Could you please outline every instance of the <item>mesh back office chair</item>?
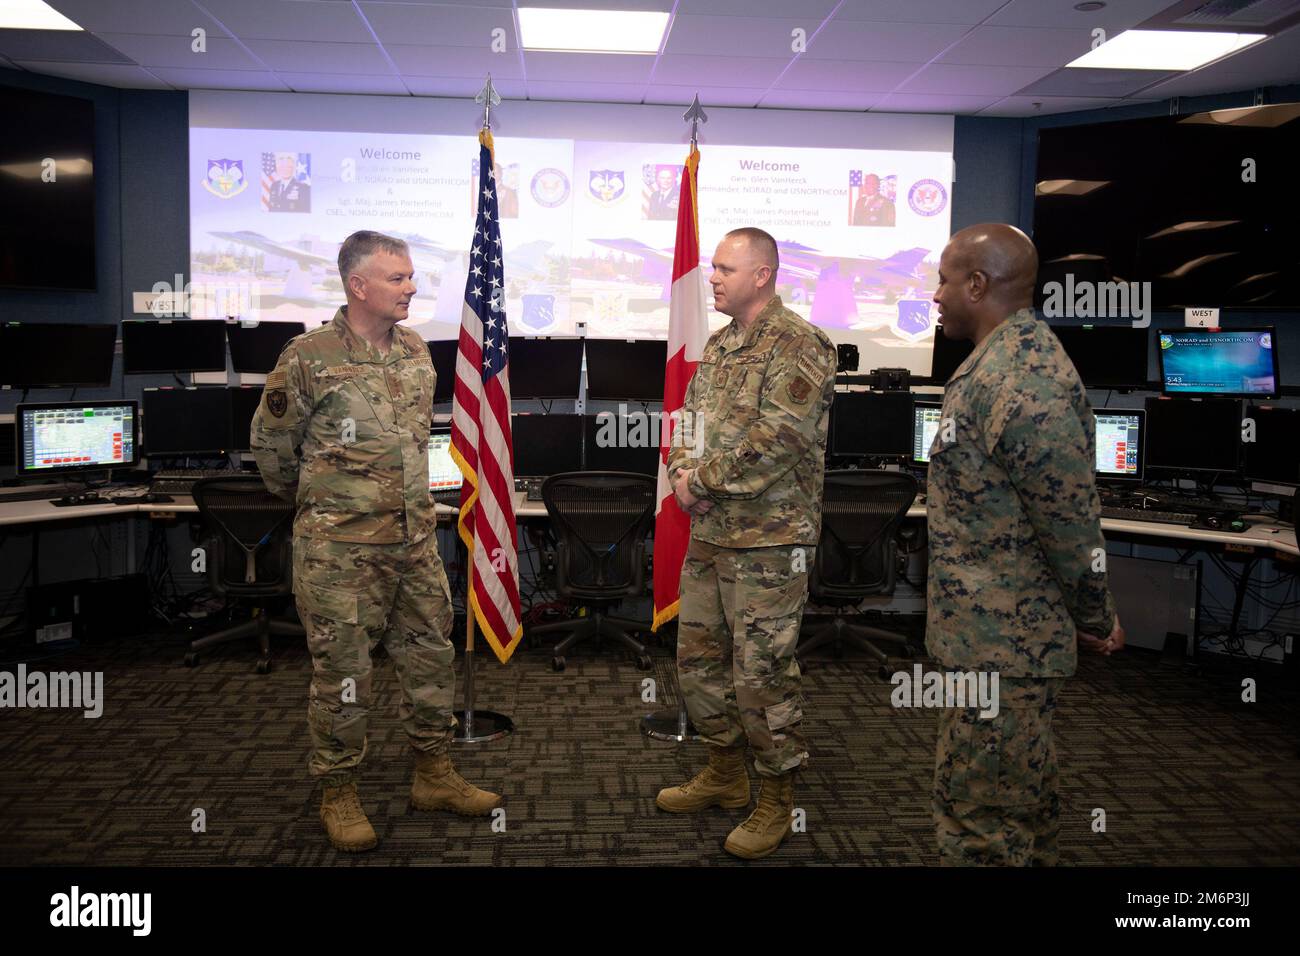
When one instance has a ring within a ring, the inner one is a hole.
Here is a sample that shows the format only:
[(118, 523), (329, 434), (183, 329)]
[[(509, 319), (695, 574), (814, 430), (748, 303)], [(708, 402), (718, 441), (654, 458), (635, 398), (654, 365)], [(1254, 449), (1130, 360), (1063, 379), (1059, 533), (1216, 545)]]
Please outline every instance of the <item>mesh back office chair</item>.
[(810, 630), (798, 646), (800, 657), (829, 643), (838, 651), (847, 642), (883, 662), (889, 657), (872, 642), (871, 638), (903, 645), (904, 656), (913, 656), (907, 637), (850, 620), (843, 612), (870, 596), (890, 596), (894, 591), (897, 566), (897, 531), (918, 492), (918, 481), (906, 473), (882, 471), (832, 471), (825, 474), (822, 530), (809, 580), (810, 603), (837, 608), (835, 616), (828, 622)]
[(542, 485), (542, 496), (558, 542), (556, 558), (556, 589), (562, 598), (584, 605), (589, 614), (528, 629), (530, 639), (544, 633), (561, 631), (570, 632), (553, 650), (553, 669), (563, 671), (565, 664), (564, 654), (574, 645), (595, 638), (599, 644), (609, 637), (633, 652), (641, 669), (649, 669), (652, 663), (644, 645), (632, 637), (633, 632), (650, 632), (650, 623), (607, 615), (606, 610), (626, 598), (641, 595), (645, 589), (645, 543), (653, 522), (657, 480), (653, 476), (618, 472), (573, 472), (550, 476)]
[(269, 492), (258, 475), (201, 479), (193, 486), (192, 495), (208, 530), (203, 542), (209, 584), (215, 594), (252, 606), (253, 619), (193, 641), (185, 658), (185, 666), (197, 666), (202, 649), (253, 635), (258, 637), (261, 654), (257, 666), (258, 674), (270, 672), (270, 634), (305, 636), (301, 624), (271, 619), (267, 608), (284, 602), (292, 593), (292, 563), (291, 540), (294, 506)]

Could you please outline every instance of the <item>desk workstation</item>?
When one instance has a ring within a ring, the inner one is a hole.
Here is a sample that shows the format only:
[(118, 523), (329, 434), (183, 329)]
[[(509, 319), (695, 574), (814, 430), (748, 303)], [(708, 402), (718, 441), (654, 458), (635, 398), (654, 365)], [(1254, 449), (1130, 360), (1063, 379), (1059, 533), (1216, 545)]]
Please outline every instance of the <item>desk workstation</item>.
[[(1300, 4), (982, 0), (815, 3), (805, 25), (768, 0), (648, 0), (629, 35), (603, 26), (616, 5), (375, 2), (27, 0), (84, 23), (67, 34), (0, 23), (0, 119), (13, 135), (0, 148), (0, 653), (0, 858), (24, 867), (225, 866), (246, 874), (352, 864), (551, 868), (798, 864), (870, 875), (867, 866), (1300, 866), (1296, 747), (1300, 620), (1300, 287), (1292, 281), (1300, 234), (1300, 54)], [(1267, 35), (1190, 68), (1163, 52), (1138, 66), (1072, 65), (1129, 33), (1240, 31), (1272, 17)], [(548, 12), (578, 17), (545, 44), (524, 36)]]

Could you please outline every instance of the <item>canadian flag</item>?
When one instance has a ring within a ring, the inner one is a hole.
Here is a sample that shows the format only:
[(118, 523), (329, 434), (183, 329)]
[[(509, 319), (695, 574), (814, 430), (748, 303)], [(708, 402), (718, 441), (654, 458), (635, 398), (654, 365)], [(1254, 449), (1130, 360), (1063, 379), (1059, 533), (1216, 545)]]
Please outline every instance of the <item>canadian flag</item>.
[(663, 421), (668, 423), (661, 431), (661, 438), (654, 545), (654, 615), (652, 629), (656, 630), (678, 614), (680, 575), (690, 538), (690, 516), (677, 505), (667, 470), (667, 460), (673, 434), (681, 425), (674, 413), (682, 410), (688, 385), (699, 363), (708, 335), (705, 289), (701, 267), (697, 209), (697, 174), (700, 152), (692, 145), (681, 182), (673, 266), (663, 408)]

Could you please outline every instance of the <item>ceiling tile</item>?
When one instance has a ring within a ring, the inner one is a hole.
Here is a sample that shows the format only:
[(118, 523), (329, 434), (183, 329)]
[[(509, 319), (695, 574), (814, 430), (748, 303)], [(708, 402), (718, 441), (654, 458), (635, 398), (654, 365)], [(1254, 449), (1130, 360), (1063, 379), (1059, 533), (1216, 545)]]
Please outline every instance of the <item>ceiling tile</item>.
[(1223, 67), (1232, 72), (1249, 73), (1260, 71), (1268, 75), (1287, 76), (1300, 83), (1300, 27), (1295, 27), (1218, 62), (1214, 67)]
[(1132, 101), (1114, 98), (1047, 97), (1010, 96), (979, 112), (981, 116), (1027, 117), (1050, 115), (1128, 104)]
[(915, 63), (869, 62), (826, 60), (816, 60), (800, 57), (791, 64), (779, 81), (776, 88), (784, 90), (821, 90), (854, 93), (858, 91), (891, 92), (921, 67)]
[(988, 19), (990, 24), (1009, 26), (1025, 26), (1070, 29), (1076, 27), (1089, 35), (1094, 27), (1106, 29), (1108, 35), (1133, 27), (1172, 5), (1176, 0), (1110, 0), (1103, 9), (1091, 12), (1083, 12), (1073, 9), (1078, 0), (1013, 0)]
[(763, 93), (763, 89), (734, 87), (703, 87), (662, 84), (654, 84), (645, 89), (645, 102), (649, 104), (668, 105), (685, 107), (689, 106), (697, 92), (706, 110), (710, 107), (725, 107), (748, 108), (754, 107)]
[(727, 51), (742, 51), (748, 55), (758, 57), (789, 58), (794, 55), (792, 31), (798, 28), (805, 29), (805, 39), (814, 33), (819, 23), (810, 23), (809, 18), (797, 19), (781, 19), (739, 16), (688, 16), (679, 14), (673, 21), (664, 52), (669, 54), (716, 55), (724, 44)]
[(808, 110), (864, 111), (878, 103), (887, 94), (864, 92), (846, 92), (774, 89), (767, 92), (758, 104), (760, 108), (782, 108)]
[(533, 79), (548, 82), (573, 82), (586, 84), (594, 93), (607, 83), (644, 83), (648, 81), (655, 64), (655, 57), (647, 55), (583, 54), (548, 52), (528, 52), (524, 54), (525, 72), (531, 88)]
[(928, 62), (969, 32), (969, 26), (954, 24), (905, 24), (859, 21), (838, 22), (833, 20), (809, 44), (805, 57), (850, 60), (886, 59), (897, 62)]
[(316, 2), (312, 0), (198, 0), (201, 4), (233, 34), (243, 39), (272, 39), (350, 42), (373, 42), (373, 37), (350, 2)]
[(523, 75), (519, 54), (494, 54), (485, 48), (447, 46), (385, 45), (386, 50), (402, 75), (427, 76), (460, 76), (476, 78), (481, 89), (485, 75), (491, 73), (493, 79), (522, 79)]
[(930, 64), (900, 87), (899, 91), (904, 93), (933, 94), (954, 93), (964, 95), (984, 95), (1007, 96), (1019, 90), (1050, 72), (1050, 67), (1016, 67), (1004, 66), (994, 70), (986, 67), (943, 64)]
[(835, 7), (839, 0), (808, 0), (799, 4), (798, 11), (793, 11), (789, 0), (678, 0), (677, 15), (710, 15), (736, 17), (789, 18), (793, 12), (805, 13), (808, 21), (815, 19), (819, 24)]
[(324, 73), (304, 73), (280, 72), (278, 77), (295, 92), (379, 94), (408, 95), (409, 91), (399, 76)]
[(873, 107), (873, 111), (886, 112), (910, 112), (935, 113), (973, 114), (994, 104), (1001, 97), (991, 96), (940, 95), (903, 94), (890, 94)]
[(131, 59), (94, 36), (83, 32), (44, 30), (18, 30), (0, 29), (0, 54), (14, 61), (34, 60), (41, 61), (92, 62), (131, 64)]
[(261, 71), (235, 71), (157, 68), (152, 71), (161, 79), (178, 88), (187, 89), (216, 89), (270, 91), (288, 91), (288, 87), (272, 73)]
[(535, 81), (530, 77), (527, 83), (528, 96), (530, 100), (611, 102), (641, 104), (645, 86), (641, 83), (607, 83), (595, 84), (579, 81)]
[(265, 69), (266, 65), (258, 62), (245, 51), (237, 41), (220, 37), (210, 37), (206, 40), (204, 52), (194, 52), (191, 37), (105, 33), (100, 35), (105, 41), (141, 65), (188, 69), (249, 70)]
[(993, 26), (980, 26), (939, 58), (939, 62), (957, 64), (999, 66), (1005, 64), (1032, 66), (1060, 67), (1089, 51), (1091, 47), (1089, 34), (1085, 31)]
[(491, 46), (494, 28), (506, 30), (507, 52), (515, 53), (517, 44), (513, 11), (508, 3), (503, 7), (484, 7), (417, 4), (390, 2), (361, 2), (360, 9), (382, 43), (421, 44), (448, 46), (481, 46), (486, 49)]
[(248, 40), (246, 46), (273, 71), (311, 72), (332, 71), (346, 73), (378, 75), (395, 73), (388, 59), (378, 45), (280, 40)]
[(1025, 95), (1124, 97), (1174, 74), (1159, 71), (1063, 68), (1049, 74), (1017, 91)]
[(834, 16), (837, 21), (864, 20), (915, 23), (974, 24), (982, 21), (1005, 4), (1008, 0), (846, 0)]
[(665, 55), (659, 56), (653, 79), (656, 84), (671, 84), (685, 82), (725, 88), (754, 88), (765, 89), (773, 83), (787, 64), (789, 60), (722, 56)]
[(185, 0), (114, 0), (110, 3), (103, 0), (46, 0), (50, 5), (88, 31), (187, 36), (196, 28), (204, 28), (210, 38), (215, 35), (229, 36), (216, 22)]
[(18, 65), (34, 73), (59, 77), (113, 87), (136, 89), (168, 89), (167, 83), (144, 69), (135, 65), (19, 61)]

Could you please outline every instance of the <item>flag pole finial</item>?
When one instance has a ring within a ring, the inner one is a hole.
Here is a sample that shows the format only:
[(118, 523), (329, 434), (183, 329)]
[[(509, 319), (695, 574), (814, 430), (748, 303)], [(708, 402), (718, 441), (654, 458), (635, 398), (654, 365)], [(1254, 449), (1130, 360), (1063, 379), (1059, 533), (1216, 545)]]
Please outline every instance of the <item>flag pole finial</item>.
[(699, 123), (707, 123), (708, 117), (702, 107), (697, 93), (688, 109), (683, 115), (683, 121), (691, 123), (691, 144), (694, 149), (697, 145)]
[(491, 130), (491, 110), (501, 104), (501, 98), (494, 88), (489, 72), (486, 78), (485, 86), (475, 97), (475, 103), (484, 106), (483, 123), (483, 129)]

